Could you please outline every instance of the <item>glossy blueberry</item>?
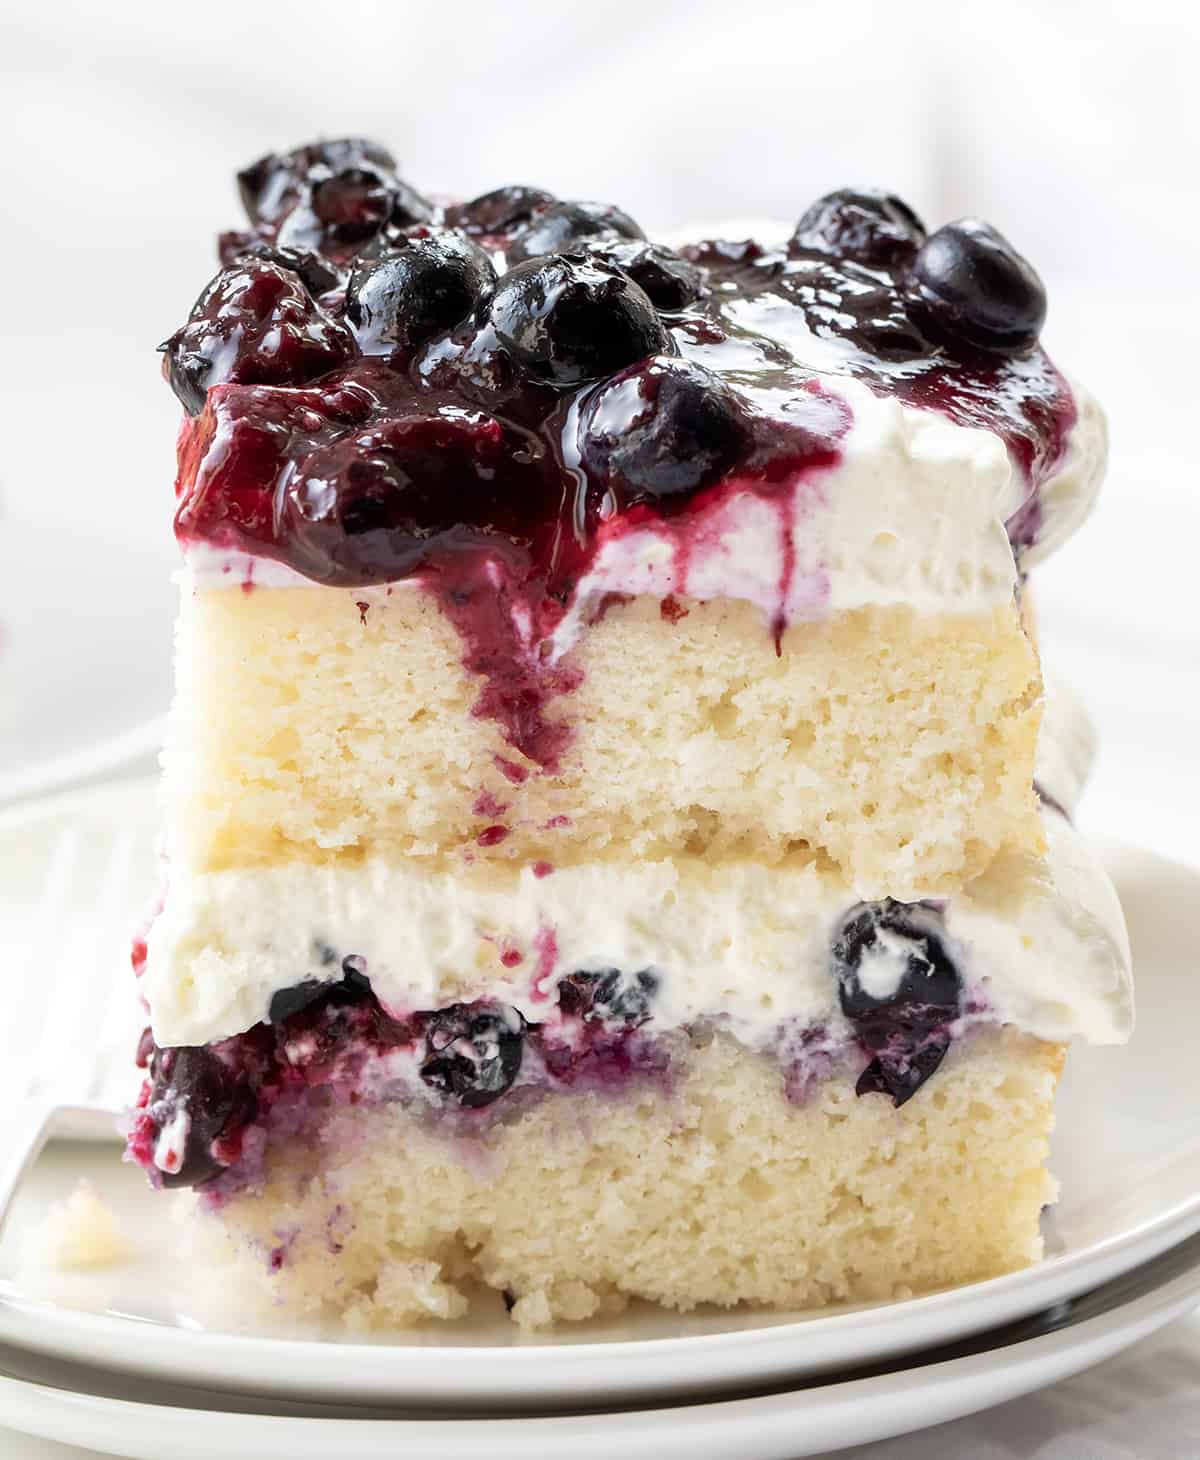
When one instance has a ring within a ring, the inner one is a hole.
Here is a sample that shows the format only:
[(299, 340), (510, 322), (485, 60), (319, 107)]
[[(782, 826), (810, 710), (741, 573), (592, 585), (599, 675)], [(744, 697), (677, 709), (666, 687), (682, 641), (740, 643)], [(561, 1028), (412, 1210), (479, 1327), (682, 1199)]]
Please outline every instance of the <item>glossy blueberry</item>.
[(344, 169), (314, 183), (311, 195), (312, 211), (323, 227), (326, 238), (335, 243), (348, 244), (360, 242), (376, 234), (392, 214), (394, 198), (393, 182), (389, 175), (374, 167), (358, 166)]
[(203, 1047), (177, 1047), (157, 1050), (154, 1056), (150, 1098), (146, 1109), (159, 1133), (178, 1133), (180, 1143), (177, 1150), (156, 1152), (162, 1184), (169, 1187), (193, 1186), (211, 1178), (224, 1169), (213, 1153), (213, 1145), (233, 1118), (247, 1119), (253, 1098), (245, 1087), (209, 1048)]
[(350, 332), (324, 313), (295, 273), (265, 259), (253, 259), (222, 270), (200, 296), (185, 325), (163, 344), (166, 372), (175, 393), (189, 414), (199, 414), (210, 387), (229, 381), (245, 384), (301, 385), (348, 362), (358, 353)]
[(928, 238), (915, 257), (909, 283), (909, 301), (921, 323), (944, 340), (1008, 354), (1024, 352), (1035, 345), (1045, 319), (1047, 304), (1044, 287), (1036, 271), (993, 227), (976, 219), (967, 218), (944, 226)]
[(644, 237), (642, 229), (630, 216), (612, 205), (587, 201), (557, 202), (533, 214), (528, 223), (518, 231), (505, 254), (510, 266), (535, 257), (568, 251), (585, 240), (595, 238), (611, 238), (640, 239)]
[(479, 299), (495, 280), (495, 272), (487, 253), (461, 234), (450, 229), (420, 231), (416, 236), (398, 236), (377, 257), (360, 260), (353, 269), (347, 291), (345, 315), (365, 355), (387, 353), (398, 347), (409, 349), (438, 334), (448, 331), (474, 311)]
[(546, 209), (556, 203), (554, 195), (541, 189), (522, 185), (512, 185), (493, 190), (465, 203), (451, 205), (446, 211), (446, 222), (449, 227), (460, 229), (472, 237), (503, 235), (528, 224), (535, 213)]
[(938, 913), (921, 905), (908, 905), (890, 899), (858, 905), (846, 916), (832, 943), (832, 960), (842, 1012), (852, 1024), (858, 1042), (870, 1059), (857, 1084), (858, 1094), (884, 1091), (899, 1105), (909, 1099), (940, 1063), (950, 1043), (949, 1025), (959, 1016), (962, 988), (960, 976), (945, 946)]
[(923, 1005), (956, 1012), (962, 988), (957, 970), (945, 948), (938, 914), (926, 906), (887, 900), (859, 904), (844, 919), (833, 942), (832, 955), (842, 1011), (849, 1019), (860, 1019), (875, 1012), (903, 1005)]
[(580, 972), (565, 976), (558, 985), (558, 1004), (564, 1014), (580, 1018), (588, 1022), (601, 1021), (633, 1026), (645, 1023), (651, 1016), (651, 1006), (660, 982), (659, 977), (646, 969), (629, 975), (616, 968), (592, 972)]
[(386, 172), (394, 172), (395, 162), (390, 153), (380, 145), (363, 138), (340, 138), (306, 144), (283, 154), (269, 153), (237, 174), (239, 192), (248, 217), (252, 223), (275, 224), (297, 199), (301, 185), (314, 173), (326, 176), (338, 171), (366, 164)]
[(658, 356), (623, 372), (594, 393), (580, 415), (580, 451), (584, 466), (593, 479), (616, 490), (621, 501), (677, 497), (715, 482), (733, 465), (745, 447), (748, 434), (736, 397), (721, 377), (686, 359)]
[(459, 407), (425, 415), (405, 416), (345, 435), (308, 455), (287, 486), (280, 519), (304, 572), (318, 581), (353, 585), (406, 576), (442, 549), (454, 550), (502, 527), (524, 485), (523, 469), (513, 460), (518, 446), (494, 417)]
[(489, 318), (499, 342), (530, 377), (565, 388), (612, 374), (635, 361), (668, 349), (669, 337), (646, 293), (622, 272), (606, 262), (579, 255), (556, 254), (519, 264), (501, 278), (490, 301)]
[(791, 243), (791, 251), (806, 250), (848, 257), (876, 268), (887, 268), (908, 263), (925, 238), (925, 228), (918, 216), (898, 197), (875, 189), (841, 189), (823, 197), (809, 207), (798, 222)]
[(618, 241), (601, 241), (587, 246), (588, 253), (606, 260), (622, 270), (642, 288), (658, 310), (669, 313), (681, 310), (699, 299), (703, 291), (702, 274), (696, 266), (673, 251), (645, 240), (630, 239)]
[(425, 1083), (466, 1107), (477, 1108), (490, 1104), (510, 1088), (522, 1064), (525, 1022), (519, 1012), (507, 1006), (481, 1001), (475, 1003), (452, 1005), (429, 1016), (425, 1031), (425, 1051), (419, 1074)]

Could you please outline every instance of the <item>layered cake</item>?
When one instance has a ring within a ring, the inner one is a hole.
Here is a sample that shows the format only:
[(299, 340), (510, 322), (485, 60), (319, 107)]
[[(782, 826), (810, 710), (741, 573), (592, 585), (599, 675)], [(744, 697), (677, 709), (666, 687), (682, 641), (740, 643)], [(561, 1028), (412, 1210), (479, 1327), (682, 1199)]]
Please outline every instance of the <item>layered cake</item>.
[(282, 1308), (365, 1327), (458, 1315), (490, 1289), (525, 1326), (586, 1317), (642, 1297), (682, 1310), (706, 1303), (797, 1307), (889, 1297), (994, 1275), (1037, 1259), (1056, 1080), (1069, 1039), (1122, 1042), (1133, 1018), (1128, 947), (1114, 891), (1069, 822), (1079, 780), (1071, 729), (1037, 758), (1043, 694), (1025, 576), (1088, 512), (1104, 465), (1103, 417), (1039, 347), (1046, 297), (1033, 268), (986, 223), (963, 219), (932, 232), (895, 196), (847, 189), (819, 200), (777, 237), (710, 228), (669, 249), (618, 208), (513, 186), (452, 205), (422, 198), (377, 144), (345, 138), (267, 156), (238, 175), (249, 225), (220, 238), (221, 267), (165, 349), (165, 373), (183, 406), (175, 527), (184, 552), (176, 701), (164, 764), (166, 889), (135, 962), (151, 1018), (128, 1150), (159, 1186), (190, 1188), (188, 1222), (207, 1258)]

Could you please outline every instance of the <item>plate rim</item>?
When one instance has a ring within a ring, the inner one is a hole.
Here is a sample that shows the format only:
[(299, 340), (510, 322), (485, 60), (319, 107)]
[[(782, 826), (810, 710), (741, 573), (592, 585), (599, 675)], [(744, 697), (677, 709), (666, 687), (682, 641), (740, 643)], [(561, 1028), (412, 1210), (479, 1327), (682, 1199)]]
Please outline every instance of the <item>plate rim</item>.
[[(560, 1453), (564, 1440), (595, 1439), (579, 1460), (610, 1454), (610, 1444), (659, 1440), (669, 1430), (676, 1443), (692, 1434), (734, 1427), (747, 1460), (768, 1451), (748, 1448), (752, 1437), (766, 1445), (785, 1435), (792, 1455), (823, 1453), (829, 1444), (859, 1444), (892, 1437), (974, 1414), (1071, 1377), (1119, 1353), (1200, 1305), (1200, 1261), (1192, 1259), (1185, 1268), (1106, 1304), (1102, 1310), (1043, 1333), (976, 1348), (968, 1354), (896, 1366), (888, 1371), (758, 1395), (716, 1398), (639, 1409), (563, 1414), (465, 1416), (310, 1416), (190, 1408), (177, 1404), (93, 1394), (0, 1373), (5, 1422), (22, 1432), (66, 1443), (97, 1443), (120, 1428), (123, 1455), (141, 1457), (160, 1452), (127, 1448), (131, 1422), (149, 1425), (158, 1444), (164, 1422), (189, 1426), (206, 1446), (238, 1432), (234, 1460), (266, 1445), (290, 1444), (301, 1460), (325, 1454), (338, 1439), (371, 1440), (371, 1449), (341, 1449), (349, 1460), (369, 1460), (396, 1453), (402, 1443), (434, 1442), (448, 1460), (475, 1454), (480, 1437), (510, 1439), (534, 1460)], [(449, 1451), (445, 1443), (456, 1436), (461, 1445)], [(302, 1451), (294, 1443), (302, 1433), (307, 1440)], [(1141, 1266), (1150, 1270), (1171, 1254)], [(95, 1420), (103, 1421), (104, 1434), (96, 1435)], [(188, 1449), (184, 1458), (209, 1452)], [(846, 1434), (847, 1418), (858, 1427)]]

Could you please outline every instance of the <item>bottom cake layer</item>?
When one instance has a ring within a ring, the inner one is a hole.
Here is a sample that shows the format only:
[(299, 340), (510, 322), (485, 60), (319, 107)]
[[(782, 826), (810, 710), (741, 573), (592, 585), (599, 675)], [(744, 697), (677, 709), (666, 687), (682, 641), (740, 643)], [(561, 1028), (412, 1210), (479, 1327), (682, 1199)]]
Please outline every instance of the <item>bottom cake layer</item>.
[(528, 1329), (616, 1310), (635, 1297), (683, 1310), (702, 1304), (756, 1304), (787, 1309), (896, 1298), (1018, 1269), (1042, 1255), (1038, 1216), (1055, 1191), (1044, 1166), (1064, 1048), (1006, 1028), (982, 1027), (953, 1043), (937, 1074), (899, 1108), (883, 1095), (855, 1095), (857, 1068), (834, 1069), (799, 1102), (786, 1089), (778, 1062), (720, 1033), (694, 1037), (673, 1081), (631, 1079), (614, 1088), (559, 1092), (512, 1105), (486, 1122), (439, 1118), (407, 1102), (338, 1106), (294, 1134), (273, 1133), (260, 1183), (225, 1197), (183, 1194), (198, 1255), (226, 1272), (243, 1305), (254, 1293), (277, 1310), (369, 1328), (462, 1316), (479, 1284), (502, 1293), (514, 1319)]

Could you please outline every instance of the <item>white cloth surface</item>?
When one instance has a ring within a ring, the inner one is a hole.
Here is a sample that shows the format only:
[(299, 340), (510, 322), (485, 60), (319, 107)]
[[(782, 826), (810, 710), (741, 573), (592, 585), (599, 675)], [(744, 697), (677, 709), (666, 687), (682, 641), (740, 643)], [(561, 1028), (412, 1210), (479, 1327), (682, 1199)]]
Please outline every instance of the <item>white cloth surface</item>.
[[(1200, 1314), (1193, 1314), (1096, 1368), (1037, 1393), (967, 1418), (907, 1436), (836, 1452), (842, 1460), (1193, 1460), (1200, 1455)], [(30, 1439), (0, 1428), (1, 1460), (102, 1460), (101, 1452)], [(499, 1449), (491, 1451), (496, 1460), (508, 1460)]]

